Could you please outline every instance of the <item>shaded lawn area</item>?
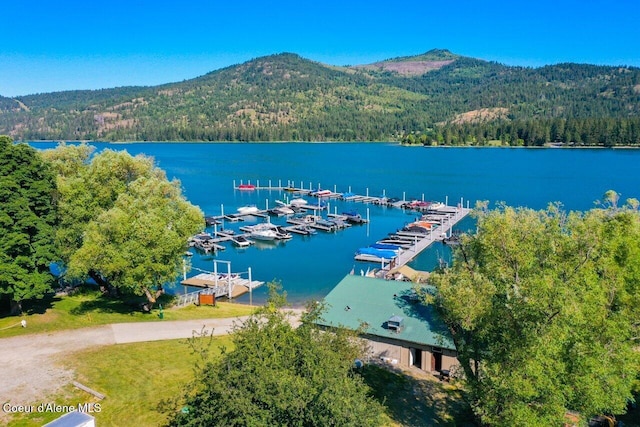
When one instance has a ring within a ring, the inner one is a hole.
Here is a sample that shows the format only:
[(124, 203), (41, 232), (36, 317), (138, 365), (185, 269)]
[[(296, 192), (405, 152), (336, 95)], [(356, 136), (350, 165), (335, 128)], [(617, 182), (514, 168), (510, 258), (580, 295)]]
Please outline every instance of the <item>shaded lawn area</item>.
[(431, 375), (417, 370), (393, 370), (389, 367), (381, 367), (374, 365), (367, 365), (362, 373), (366, 383), (372, 388), (375, 398), (386, 407), (386, 413), (389, 418), (389, 426), (475, 426), (470, 407), (464, 402), (462, 391), (453, 385), (441, 382)]
[[(70, 296), (58, 297), (51, 295), (44, 299), (24, 303), (25, 315), (19, 316), (0, 317), (0, 338), (39, 332), (49, 332), (115, 323), (154, 321), (159, 320), (160, 309), (158, 304), (151, 313), (144, 313), (138, 309), (136, 303), (127, 303), (120, 300), (102, 296), (98, 291), (88, 290)], [(206, 306), (197, 307), (193, 305), (180, 308), (167, 308), (162, 310), (162, 316), (164, 320), (185, 320), (207, 318), (220, 318), (242, 316), (250, 314), (255, 308), (246, 305), (226, 302), (217, 302), (216, 307)], [(159, 301), (165, 307), (170, 301), (170, 297)], [(26, 328), (21, 327), (19, 322), (24, 319), (28, 323)]]

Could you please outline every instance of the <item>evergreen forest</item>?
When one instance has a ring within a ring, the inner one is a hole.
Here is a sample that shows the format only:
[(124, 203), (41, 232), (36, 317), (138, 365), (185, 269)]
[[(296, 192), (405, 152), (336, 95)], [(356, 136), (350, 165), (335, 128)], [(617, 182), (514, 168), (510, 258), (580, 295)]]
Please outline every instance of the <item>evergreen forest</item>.
[(552, 143), (593, 146), (640, 145), (640, 68), (566, 63), (534, 68), (510, 66), (457, 55), (445, 50), (433, 50), (421, 55), (392, 59), (368, 65), (338, 67), (315, 62), (290, 53), (271, 55), (218, 70), (190, 80), (151, 87), (125, 87), (97, 90), (84, 90), (25, 95), (12, 99), (0, 96), (0, 134), (6, 134), (17, 140), (187, 141), (397, 141), (430, 145), (483, 145), (487, 144), (536, 146)]

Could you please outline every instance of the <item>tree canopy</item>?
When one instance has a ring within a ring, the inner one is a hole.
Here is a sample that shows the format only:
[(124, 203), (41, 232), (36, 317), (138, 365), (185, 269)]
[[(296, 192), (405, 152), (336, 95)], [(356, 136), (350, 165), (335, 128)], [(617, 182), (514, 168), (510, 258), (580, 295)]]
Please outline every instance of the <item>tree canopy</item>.
[(592, 210), (586, 213), (567, 213), (553, 205), (543, 211), (501, 206), (494, 210), (480, 209), (477, 234), (464, 237), (456, 252), (453, 267), (432, 274), (430, 282), (437, 287), (437, 293), (429, 297), (438, 307), (454, 338), (465, 382), (470, 392), (475, 413), (482, 423), (497, 426), (526, 425), (532, 426), (561, 425), (567, 411), (576, 411), (587, 417), (604, 413), (623, 413), (640, 370), (640, 353), (637, 348), (640, 334), (640, 219), (635, 202), (621, 208), (611, 202), (610, 194), (605, 208)]
[(49, 271), (49, 264), (57, 259), (53, 236), (57, 218), (55, 202), (56, 190), (54, 175), (48, 166), (34, 149), (25, 144), (14, 145), (10, 137), (0, 136), (0, 299), (9, 299), (13, 313), (21, 311), (21, 302), (27, 299), (43, 297), (52, 288), (53, 278)]
[(369, 388), (353, 369), (354, 360), (363, 352), (352, 333), (347, 331), (321, 332), (313, 322), (322, 309), (318, 305), (303, 316), (301, 325), (296, 328), (291, 325), (291, 315), (282, 312), (272, 298), (270, 304), (236, 328), (233, 338), (234, 350), (224, 351), (219, 359), (208, 361), (196, 375), (196, 379), (187, 389), (185, 397), (186, 411), (174, 411), (169, 425), (196, 426), (204, 425), (247, 426), (365, 426), (381, 425), (382, 407), (369, 394)]
[(62, 145), (44, 154), (58, 172), (59, 202), (61, 225), (56, 232), (56, 241), (61, 249), (62, 259), (67, 266), (67, 277), (84, 279), (88, 276), (125, 294), (145, 295), (152, 305), (163, 283), (174, 280), (178, 273), (188, 237), (204, 228), (203, 215), (199, 208), (192, 205), (183, 197), (179, 181), (168, 181), (163, 171), (155, 166), (153, 159), (143, 156), (133, 157), (125, 151), (106, 150), (91, 157), (91, 149), (83, 145), (73, 146)]

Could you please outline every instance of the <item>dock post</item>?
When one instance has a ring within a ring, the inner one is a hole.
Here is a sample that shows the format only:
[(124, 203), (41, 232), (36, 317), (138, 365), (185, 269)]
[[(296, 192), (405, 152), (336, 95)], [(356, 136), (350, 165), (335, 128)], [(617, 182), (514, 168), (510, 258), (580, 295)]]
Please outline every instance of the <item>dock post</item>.
[(469, 200), (467, 200), (467, 209), (469, 209)]
[(213, 261), (214, 265), (214, 283), (217, 288), (218, 282), (217, 265), (217, 260), (215, 260)]
[(368, 206), (366, 210), (367, 226), (367, 237), (369, 236), (370, 228), (370, 209)]
[(248, 274), (249, 284), (250, 302), (250, 306), (252, 306), (252, 274), (251, 267), (248, 267)]
[(334, 184), (334, 193), (337, 193), (337, 186), (338, 185)]
[[(186, 270), (186, 260), (183, 255), (182, 263), (183, 271), (183, 280), (187, 281)], [(186, 291), (186, 287), (185, 285), (185, 289)]]
[(259, 180), (256, 180), (256, 189), (258, 189), (260, 187), (259, 182)]
[(281, 190), (282, 188), (281, 179), (279, 179), (278, 183), (280, 184), (278, 185)]
[(423, 203), (425, 201), (425, 197), (423, 192), (422, 194), (422, 199), (421, 199)]
[(386, 191), (387, 190), (383, 189), (383, 197), (386, 197)]
[(233, 187), (235, 191), (236, 188), (236, 180), (233, 180)]
[(231, 264), (229, 261), (227, 264), (227, 272), (228, 292), (228, 299), (231, 300), (232, 296), (231, 276)]
[(448, 206), (448, 196), (445, 196), (445, 206)]
[(268, 182), (269, 189), (271, 190), (272, 184), (270, 179)]
[(337, 217), (337, 206), (334, 206), (334, 213)]
[(369, 189), (367, 186), (366, 191), (366, 196), (369, 197)]
[(327, 212), (330, 213), (330, 202), (327, 202)]
[(406, 192), (403, 191), (403, 200), (401, 201), (405, 202), (406, 200)]
[(352, 191), (351, 186), (348, 187), (348, 192), (351, 193)]

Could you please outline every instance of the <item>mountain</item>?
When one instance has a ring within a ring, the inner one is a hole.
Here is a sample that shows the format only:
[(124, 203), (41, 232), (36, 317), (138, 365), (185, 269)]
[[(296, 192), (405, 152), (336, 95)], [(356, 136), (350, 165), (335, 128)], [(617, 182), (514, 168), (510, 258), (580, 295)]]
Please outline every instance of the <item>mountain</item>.
[(194, 79), (152, 87), (125, 87), (92, 91), (68, 91), (25, 96), (12, 99), (0, 97), (0, 134), (8, 134), (19, 140), (47, 139), (183, 141), (261, 141), (396, 140), (404, 134), (448, 123), (478, 123), (519, 120), (543, 120), (557, 118), (626, 118), (640, 115), (640, 68), (566, 64), (551, 65), (539, 68), (512, 67), (457, 55), (445, 50), (432, 50), (421, 55), (391, 59), (361, 66), (338, 67), (307, 60), (295, 54), (285, 53), (263, 57), (215, 71)]

